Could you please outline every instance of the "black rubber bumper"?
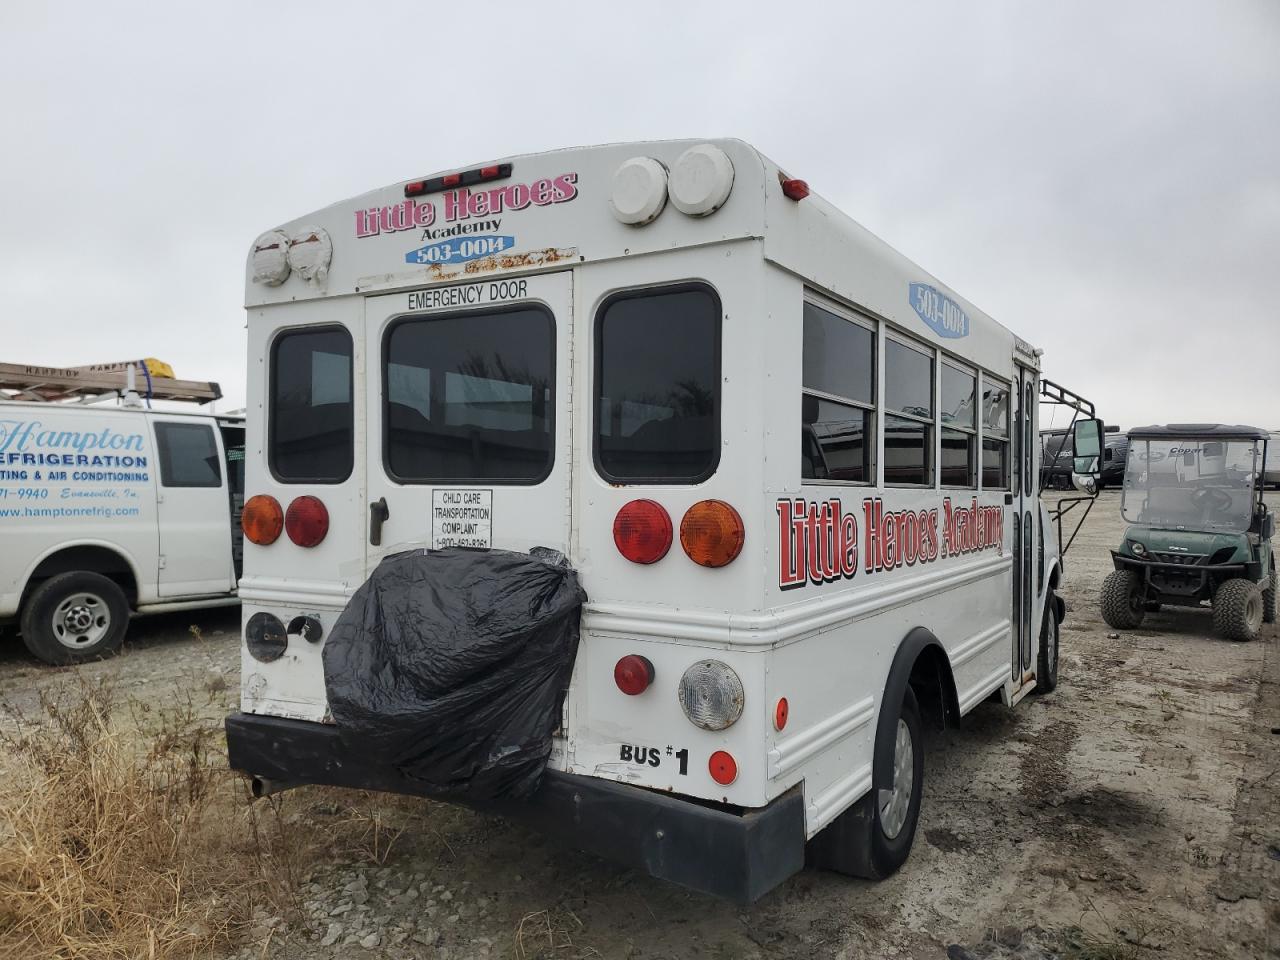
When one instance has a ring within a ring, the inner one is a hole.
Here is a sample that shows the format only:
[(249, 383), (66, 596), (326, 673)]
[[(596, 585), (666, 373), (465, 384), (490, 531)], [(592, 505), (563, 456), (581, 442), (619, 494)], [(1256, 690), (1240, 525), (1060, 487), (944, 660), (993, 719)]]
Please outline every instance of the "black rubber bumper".
[[(739, 813), (616, 782), (547, 770), (538, 792), (526, 800), (489, 802), (477, 807), (528, 824), (565, 843), (664, 880), (745, 905), (755, 901), (804, 866), (805, 843), (803, 799), (798, 786), (763, 808)], [(404, 778), (392, 767), (370, 765), (343, 745), (333, 725), (238, 713), (226, 717), (226, 731), (230, 766), (251, 776), (288, 785), (320, 784), (432, 797), (415, 781)]]

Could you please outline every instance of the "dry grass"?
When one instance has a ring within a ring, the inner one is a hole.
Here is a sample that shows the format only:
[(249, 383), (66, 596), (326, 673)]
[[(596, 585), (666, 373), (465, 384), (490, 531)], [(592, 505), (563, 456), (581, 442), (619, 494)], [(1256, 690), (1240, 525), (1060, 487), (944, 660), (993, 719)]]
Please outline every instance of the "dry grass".
[(0, 932), (0, 957), (88, 960), (193, 958), (244, 940), (255, 915), (297, 917), (296, 891), (310, 867), (335, 858), (385, 860), (400, 830), (381, 803), (353, 793), (331, 810), (338, 815), (319, 828), (309, 816), (308, 790), (251, 803), (245, 782), (227, 768), (222, 729), (225, 691), (192, 684), (184, 698), (160, 709), (137, 700), (119, 702), (109, 685), (80, 682), (40, 696), (40, 712), (32, 718), (10, 711), (0, 734)]

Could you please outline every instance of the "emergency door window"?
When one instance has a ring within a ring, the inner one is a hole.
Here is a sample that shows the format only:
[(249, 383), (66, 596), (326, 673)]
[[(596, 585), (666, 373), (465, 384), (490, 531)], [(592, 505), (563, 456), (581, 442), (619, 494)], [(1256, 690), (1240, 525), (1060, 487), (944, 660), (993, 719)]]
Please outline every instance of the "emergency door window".
[(944, 361), (941, 370), (941, 451), (940, 478), (943, 486), (977, 487), (977, 414), (975, 402), (976, 378), (974, 373)]
[(873, 481), (872, 468), (875, 349), (875, 330), (806, 301), (803, 314), (803, 378), (801, 438), (801, 480), (864, 482)]
[(155, 426), (160, 465), (161, 484), (167, 487), (220, 487), (222, 483), (220, 461), (212, 426), (203, 424), (190, 424), (156, 421)]
[(894, 339), (886, 339), (885, 358), (885, 416), (884, 461), (886, 483), (931, 486), (933, 482), (934, 360), (931, 352)]
[(320, 328), (287, 332), (278, 337), (272, 347), (269, 424), (269, 464), (276, 479), (286, 482), (340, 483), (352, 474), (353, 456), (352, 341), (349, 332), (342, 328)]
[(1009, 391), (1007, 384), (995, 382), (983, 375), (982, 382), (983, 397), (982, 450), (982, 488), (987, 489), (1007, 489), (1009, 485)]
[(538, 483), (550, 473), (553, 457), (554, 320), (548, 311), (538, 306), (511, 310), (396, 320), (384, 340), (384, 429), (386, 469), (391, 477), (406, 483), (455, 482)]
[(719, 382), (720, 304), (710, 289), (701, 285), (618, 295), (605, 302), (596, 320), (595, 443), (597, 467), (604, 479), (621, 483), (697, 483), (711, 476), (719, 460)]

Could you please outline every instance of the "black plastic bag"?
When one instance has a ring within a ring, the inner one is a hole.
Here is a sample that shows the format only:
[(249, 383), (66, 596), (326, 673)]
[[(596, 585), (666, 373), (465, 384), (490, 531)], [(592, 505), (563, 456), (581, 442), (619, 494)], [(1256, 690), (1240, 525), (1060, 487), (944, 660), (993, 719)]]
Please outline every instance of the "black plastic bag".
[(478, 800), (528, 796), (536, 790), (547, 761), (577, 649), (581, 605), (587, 599), (576, 574), (554, 550), (536, 550), (534, 555), (497, 550), (450, 549), (435, 551), (418, 550), (387, 556), (354, 594), (324, 643), (323, 662), (328, 703), (343, 743), (373, 762), (391, 765), (434, 793)]

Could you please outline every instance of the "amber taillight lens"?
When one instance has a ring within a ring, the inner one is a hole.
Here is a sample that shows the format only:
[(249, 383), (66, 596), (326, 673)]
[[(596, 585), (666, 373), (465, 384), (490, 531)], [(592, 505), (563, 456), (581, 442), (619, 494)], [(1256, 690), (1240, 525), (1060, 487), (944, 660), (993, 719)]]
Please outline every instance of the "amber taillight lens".
[(302, 547), (314, 547), (324, 540), (329, 528), (329, 519), (327, 510), (322, 501), (313, 496), (299, 496), (292, 501), (285, 516), (285, 529), (291, 541)]
[(280, 504), (274, 497), (267, 495), (255, 495), (246, 502), (242, 510), (241, 525), (244, 536), (251, 542), (258, 545), (268, 545), (275, 542), (284, 527), (284, 516)]
[(744, 525), (738, 512), (729, 504), (719, 500), (705, 500), (696, 503), (687, 510), (680, 525), (680, 541), (685, 552), (694, 562), (707, 567), (722, 567), (734, 560), (740, 554), (745, 538)]

